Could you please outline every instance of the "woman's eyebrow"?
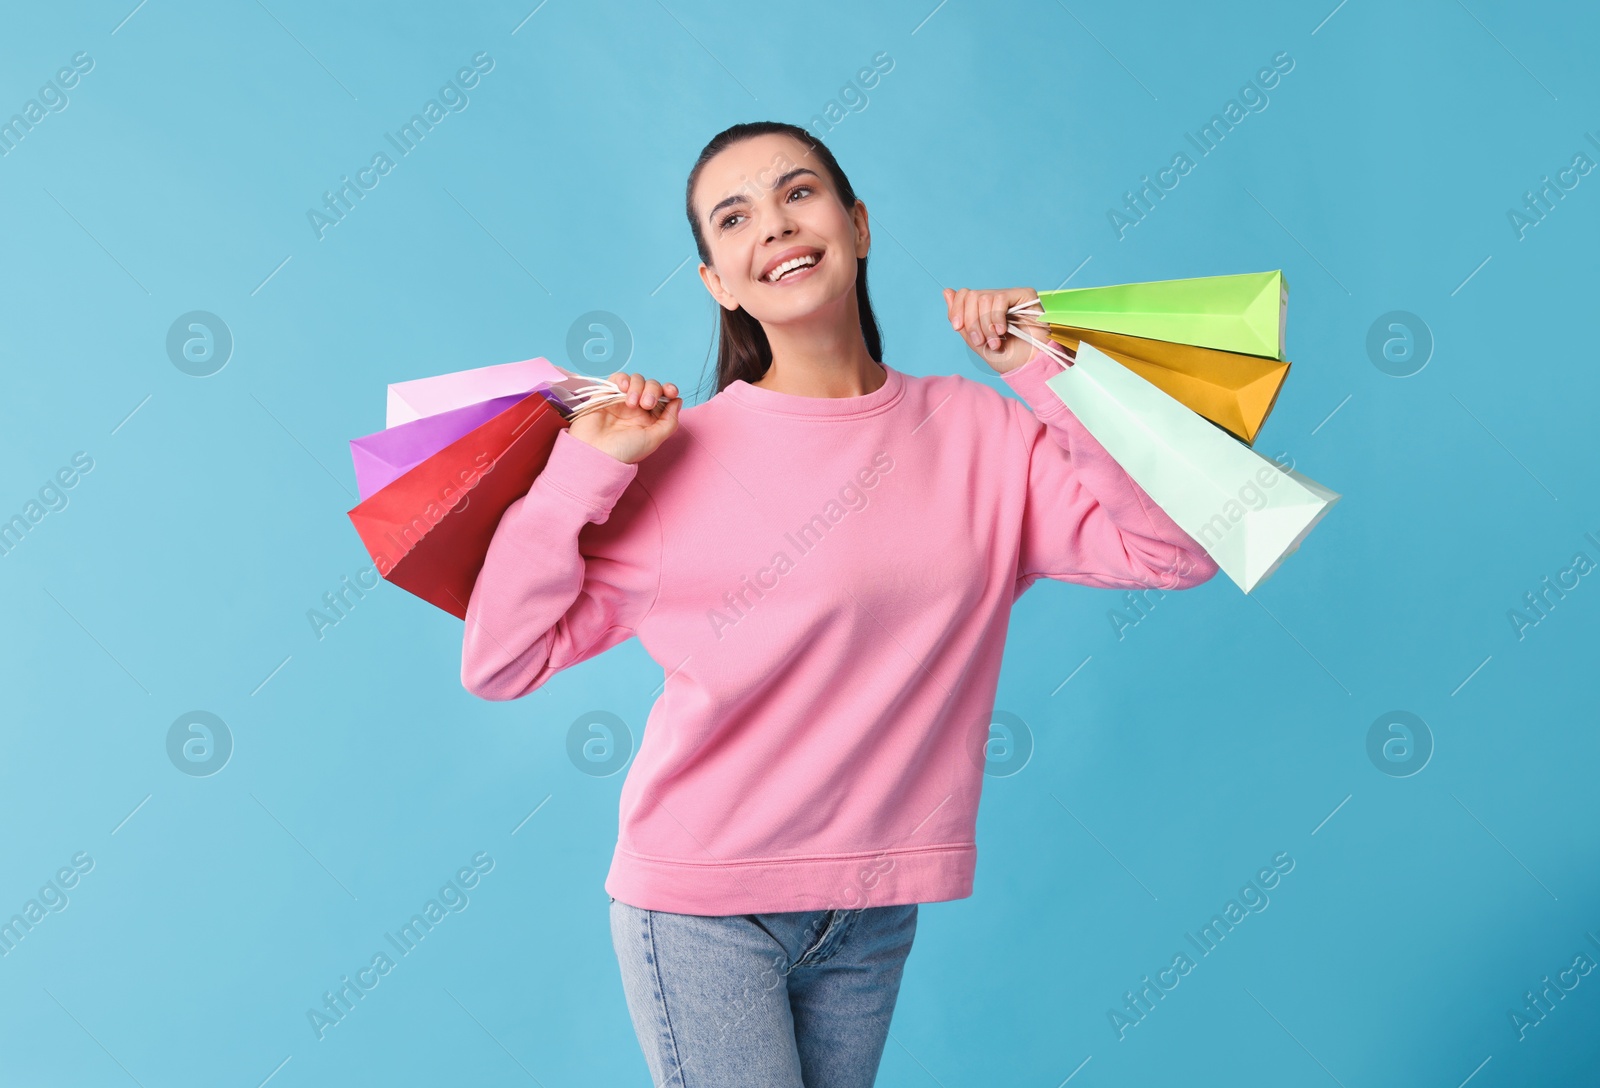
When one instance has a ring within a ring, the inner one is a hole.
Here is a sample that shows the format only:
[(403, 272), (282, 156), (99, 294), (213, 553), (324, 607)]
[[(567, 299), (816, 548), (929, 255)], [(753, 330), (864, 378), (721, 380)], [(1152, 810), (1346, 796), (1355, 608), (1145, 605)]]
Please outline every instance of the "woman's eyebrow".
[[(713, 220), (722, 209), (734, 204), (747, 203), (748, 199), (741, 190), (717, 203), (707, 214), (708, 221)], [(816, 172), (806, 167), (798, 167), (777, 178), (772, 186), (773, 190), (780, 188), (789, 181), (800, 175), (807, 174), (820, 179)]]

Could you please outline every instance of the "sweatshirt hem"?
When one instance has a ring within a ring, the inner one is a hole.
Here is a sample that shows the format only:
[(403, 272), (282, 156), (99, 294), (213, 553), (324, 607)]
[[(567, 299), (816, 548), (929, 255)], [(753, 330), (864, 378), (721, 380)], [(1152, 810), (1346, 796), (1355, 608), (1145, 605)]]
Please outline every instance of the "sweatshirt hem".
[(604, 888), (610, 896), (638, 908), (688, 914), (716, 915), (840, 909), (945, 901), (971, 896), (976, 863), (976, 843), (952, 843), (933, 846), (854, 853), (725, 861), (689, 861), (640, 856), (618, 845)]

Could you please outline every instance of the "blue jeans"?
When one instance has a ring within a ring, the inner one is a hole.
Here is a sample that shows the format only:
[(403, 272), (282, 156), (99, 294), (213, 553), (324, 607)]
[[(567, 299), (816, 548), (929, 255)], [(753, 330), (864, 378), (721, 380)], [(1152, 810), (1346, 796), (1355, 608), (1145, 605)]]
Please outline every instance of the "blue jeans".
[(611, 899), (610, 924), (629, 1011), (656, 1088), (869, 1088), (874, 1082), (916, 926), (917, 904), (830, 910), (720, 916), (689, 915), (639, 908)]

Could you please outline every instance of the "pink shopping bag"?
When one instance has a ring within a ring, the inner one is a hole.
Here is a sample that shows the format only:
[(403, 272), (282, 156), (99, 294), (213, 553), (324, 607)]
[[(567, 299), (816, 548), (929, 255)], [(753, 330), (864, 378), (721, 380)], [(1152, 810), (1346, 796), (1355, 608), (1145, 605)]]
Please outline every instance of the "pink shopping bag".
[(542, 356), (528, 360), (495, 365), (389, 384), (385, 428), (512, 394), (531, 392), (540, 382), (560, 382), (571, 376)]

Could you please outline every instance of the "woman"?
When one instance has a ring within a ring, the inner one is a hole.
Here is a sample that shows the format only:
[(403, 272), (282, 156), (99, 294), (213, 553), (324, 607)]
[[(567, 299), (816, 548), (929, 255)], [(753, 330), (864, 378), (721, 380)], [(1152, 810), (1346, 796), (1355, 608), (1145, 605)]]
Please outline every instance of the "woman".
[(1189, 588), (1214, 576), (1217, 566), (1123, 471), (1044, 384), (1062, 364), (1006, 329), (1006, 310), (1033, 290), (944, 291), (948, 321), (1021, 400), (958, 376), (917, 377), (887, 366), (867, 293), (868, 213), (829, 151), (796, 126), (765, 122), (730, 127), (705, 146), (689, 177), (685, 202), (707, 289), (721, 307), (716, 395), (686, 411), (675, 385), (615, 372), (627, 401), (580, 417), (558, 434), (546, 468), (500, 522), (465, 618), (462, 683), (481, 698), (525, 696), (557, 673), (635, 635), (667, 675), (621, 793), (619, 839), (605, 886), (627, 1003), (655, 1085), (855, 1088), (873, 1084), (921, 904), (970, 896), (976, 859), (974, 828), (1007, 620), (1014, 600), (1040, 576), (1105, 588)]

